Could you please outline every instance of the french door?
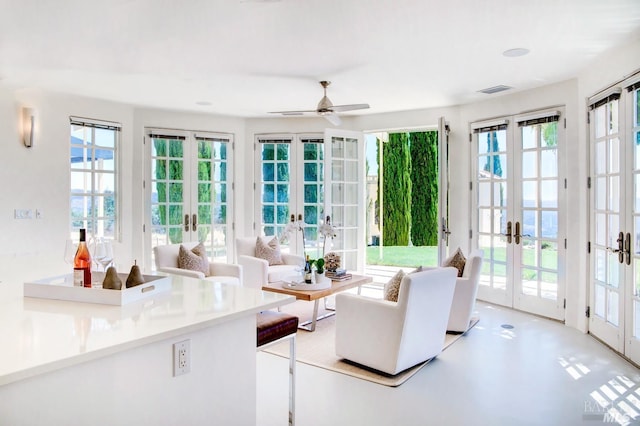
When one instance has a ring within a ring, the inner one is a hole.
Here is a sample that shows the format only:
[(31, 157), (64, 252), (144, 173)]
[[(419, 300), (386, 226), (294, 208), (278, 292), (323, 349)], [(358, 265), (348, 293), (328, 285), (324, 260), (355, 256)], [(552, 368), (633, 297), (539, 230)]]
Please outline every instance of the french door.
[(151, 246), (171, 244), (193, 241), (203, 242), (211, 259), (218, 261), (226, 261), (230, 249), (232, 222), (231, 202), (232, 192), (230, 183), (233, 145), (233, 136), (225, 134), (179, 131), (164, 129), (147, 129), (145, 137), (149, 167), (145, 182), (147, 193), (148, 216), (145, 221), (145, 228), (148, 259), (151, 263)]
[(488, 122), (472, 123), (474, 152), (472, 195), (476, 208), (472, 218), (472, 235), (485, 254), (478, 295), (480, 299), (560, 320), (564, 320), (564, 263), (566, 243), (564, 222), (565, 184), (560, 168), (563, 152), (564, 121), (560, 119), (563, 114), (563, 110), (545, 110)]
[(640, 250), (640, 132), (639, 91), (640, 74), (591, 98), (589, 102), (591, 157), (591, 183), (590, 276), (589, 331), (614, 349), (636, 362), (640, 362)]
[[(363, 195), (364, 163), (363, 141), (361, 134), (341, 131), (328, 131), (324, 134), (256, 134), (256, 210), (254, 229), (257, 234), (278, 236), (284, 250), (317, 258), (330, 251), (337, 252), (341, 257), (343, 267), (352, 270), (362, 270), (364, 263), (364, 249), (358, 242), (363, 229), (357, 224), (364, 223)], [(335, 236), (326, 238), (318, 231), (328, 217), (336, 230)]]

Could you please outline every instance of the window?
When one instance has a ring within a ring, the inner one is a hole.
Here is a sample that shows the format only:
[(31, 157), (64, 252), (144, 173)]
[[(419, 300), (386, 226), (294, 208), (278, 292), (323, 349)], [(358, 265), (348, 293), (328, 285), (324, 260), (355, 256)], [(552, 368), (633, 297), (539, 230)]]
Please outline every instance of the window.
[(77, 238), (79, 228), (85, 228), (87, 232), (87, 238), (94, 237), (118, 238), (117, 206), (118, 181), (117, 177), (118, 165), (118, 157), (117, 152), (120, 136), (121, 124), (75, 117), (70, 117), (70, 229), (72, 238)]

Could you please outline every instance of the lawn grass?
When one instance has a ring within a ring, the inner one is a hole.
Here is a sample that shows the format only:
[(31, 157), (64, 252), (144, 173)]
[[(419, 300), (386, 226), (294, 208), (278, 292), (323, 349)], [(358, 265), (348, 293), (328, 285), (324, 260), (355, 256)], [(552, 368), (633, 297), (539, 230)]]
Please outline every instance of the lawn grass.
[(412, 247), (404, 246), (386, 246), (382, 247), (376, 246), (367, 246), (367, 264), (372, 265), (385, 265), (406, 267), (429, 266), (438, 266), (437, 255), (438, 248), (435, 246), (416, 246)]

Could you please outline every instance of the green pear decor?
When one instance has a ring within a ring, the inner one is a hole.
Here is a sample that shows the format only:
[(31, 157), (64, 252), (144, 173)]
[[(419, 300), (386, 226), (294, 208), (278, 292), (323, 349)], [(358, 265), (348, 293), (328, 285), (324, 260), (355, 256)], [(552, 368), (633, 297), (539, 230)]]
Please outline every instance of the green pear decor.
[(122, 286), (122, 282), (118, 275), (115, 267), (112, 266), (107, 269), (103, 283), (102, 287), (105, 289), (121, 290)]
[(129, 274), (126, 280), (126, 288), (133, 287), (144, 283), (144, 279), (139, 267), (137, 265), (135, 261), (133, 266), (132, 266)]

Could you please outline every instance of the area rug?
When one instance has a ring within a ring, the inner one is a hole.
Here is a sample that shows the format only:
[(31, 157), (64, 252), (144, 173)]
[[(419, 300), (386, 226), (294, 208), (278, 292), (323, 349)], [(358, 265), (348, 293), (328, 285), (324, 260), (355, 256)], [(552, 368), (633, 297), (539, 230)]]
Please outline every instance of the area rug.
[[(298, 330), (296, 341), (296, 360), (299, 362), (388, 386), (396, 387), (405, 382), (414, 375), (423, 367), (430, 362), (433, 358), (395, 375), (391, 375), (356, 364), (335, 355), (335, 315), (317, 322), (315, 332), (308, 332), (304, 330)], [(313, 303), (299, 301), (282, 307), (282, 311), (299, 316), (301, 322), (310, 317), (313, 310)], [(263, 351), (286, 358), (289, 358), (289, 342), (283, 343), (269, 347)], [(446, 335), (443, 351), (463, 337), (464, 333)], [(467, 331), (476, 325), (480, 320), (473, 318)], [(319, 314), (323, 312), (319, 308)]]

